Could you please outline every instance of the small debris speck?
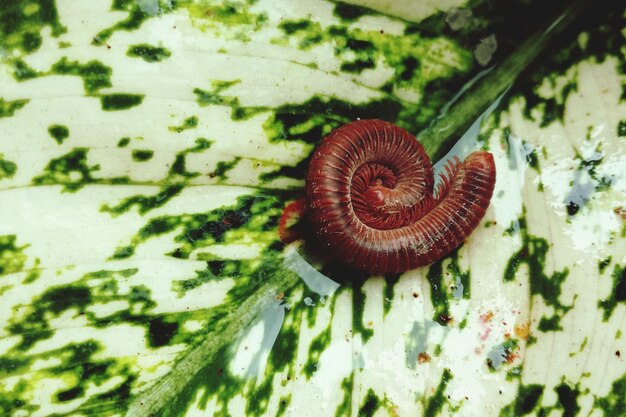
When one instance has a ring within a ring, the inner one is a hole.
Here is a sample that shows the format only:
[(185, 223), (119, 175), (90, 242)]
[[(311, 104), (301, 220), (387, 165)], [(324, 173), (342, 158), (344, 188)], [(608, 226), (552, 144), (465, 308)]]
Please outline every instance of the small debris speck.
[(459, 30), (465, 27), (469, 23), (472, 16), (471, 10), (467, 9), (451, 8), (447, 13), (445, 19), (446, 22), (453, 31)]
[(481, 40), (474, 50), (474, 55), (478, 63), (482, 66), (486, 66), (491, 60), (493, 56), (497, 49), (497, 41), (495, 35), (491, 35)]

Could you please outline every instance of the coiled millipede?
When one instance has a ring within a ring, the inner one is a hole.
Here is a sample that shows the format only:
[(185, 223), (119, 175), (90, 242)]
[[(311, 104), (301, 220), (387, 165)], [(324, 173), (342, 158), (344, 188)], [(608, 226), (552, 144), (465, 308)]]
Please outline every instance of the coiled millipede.
[(445, 166), (445, 171), (435, 191), (433, 168), (423, 146), (406, 130), (382, 120), (360, 120), (339, 127), (328, 135), (314, 151), (307, 171), (304, 204), (309, 222), (319, 242), (344, 263), (354, 268), (371, 273), (398, 273), (434, 262), (444, 257), (461, 244), (479, 224), (489, 205), (495, 185), (496, 171), (492, 154), (485, 151), (472, 152), (462, 163), (456, 158)]

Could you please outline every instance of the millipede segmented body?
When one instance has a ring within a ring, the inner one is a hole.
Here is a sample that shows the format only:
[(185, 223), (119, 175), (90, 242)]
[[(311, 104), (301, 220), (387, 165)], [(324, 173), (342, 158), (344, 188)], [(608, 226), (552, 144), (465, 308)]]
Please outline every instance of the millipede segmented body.
[(478, 225), (485, 213), (494, 190), (496, 174), (493, 156), (484, 150), (471, 153), (462, 163), (457, 160), (449, 162), (435, 193), (433, 168), (421, 144), (408, 132), (390, 123), (379, 120), (360, 120), (343, 126), (330, 133), (313, 153), (306, 176), (306, 211), (313, 230), (321, 244), (329, 249), (342, 262), (354, 268), (372, 273), (398, 273), (437, 261), (459, 246)]

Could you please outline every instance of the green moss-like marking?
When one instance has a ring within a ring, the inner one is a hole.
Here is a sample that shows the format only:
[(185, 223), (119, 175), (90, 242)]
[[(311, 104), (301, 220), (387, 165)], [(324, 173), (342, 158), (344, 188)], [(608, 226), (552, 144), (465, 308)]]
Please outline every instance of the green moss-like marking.
[(221, 94), (226, 90), (232, 86), (241, 82), (241, 80), (232, 80), (228, 81), (213, 81), (211, 90), (204, 90), (196, 87), (193, 91), (197, 96), (196, 101), (201, 106), (217, 105), (230, 107), (232, 110), (231, 119), (236, 120), (245, 120), (257, 114), (270, 111), (269, 107), (262, 106), (256, 107), (245, 107), (241, 106), (237, 97)]
[(17, 171), (17, 163), (4, 159), (3, 158), (4, 155), (0, 153), (0, 180), (13, 177)]
[(348, 377), (344, 378), (341, 384), (341, 389), (344, 394), (342, 400), (338, 406), (335, 412), (335, 417), (350, 417), (352, 414), (352, 401), (351, 401), (354, 384), (354, 373), (351, 373)]
[(321, 354), (328, 346), (330, 342), (331, 338), (331, 327), (330, 325), (312, 340), (309, 346), (308, 357), (302, 372), (303, 372), (308, 380), (317, 370), (317, 366), (319, 362)]
[(129, 94), (111, 94), (109, 95), (104, 95), (100, 96), (101, 106), (103, 110), (108, 111), (113, 111), (126, 110), (133, 107), (140, 105), (143, 101), (145, 95)]
[(447, 290), (443, 281), (443, 273), (442, 266), (443, 260), (440, 260), (431, 265), (426, 275), (431, 287), (431, 295), (430, 293), (431, 302), (434, 308), (434, 315), (433, 320), (444, 325), (448, 323), (449, 319), (449, 303)]
[(118, 148), (122, 148), (127, 147), (130, 142), (130, 137), (123, 137), (118, 141), (117, 146)]
[[(200, 213), (191, 215), (169, 216), (158, 217), (150, 220), (131, 240), (129, 245), (120, 247), (113, 256), (114, 259), (122, 259), (132, 256), (135, 247), (149, 239), (180, 228), (182, 232), (176, 236), (175, 241), (180, 244), (171, 255), (177, 258), (187, 259), (196, 249), (225, 241), (226, 233), (233, 229), (245, 228), (248, 232), (264, 232), (269, 225), (275, 228), (283, 206), (278, 198), (257, 198), (253, 196), (246, 196), (239, 199), (237, 206), (221, 208), (207, 213)], [(140, 204), (133, 201), (124, 204)], [(103, 210), (108, 211), (105, 207)]]
[(284, 416), (287, 410), (292, 398), (291, 394), (287, 395), (289, 396), (283, 397), (282, 397), (279, 403), (279, 407), (276, 413), (276, 417), (280, 417)]
[(125, 373), (121, 373), (124, 375), (124, 381), (114, 388), (103, 394), (101, 394), (95, 397), (95, 401), (99, 401), (113, 403), (123, 404), (127, 403), (130, 397), (130, 390), (132, 385), (136, 378), (136, 375), (125, 375)]
[(622, 120), (620, 120), (617, 127), (617, 135), (620, 137), (626, 137), (626, 119)]
[(613, 283), (610, 295), (606, 297), (598, 302), (598, 307), (604, 309), (603, 320), (608, 321), (618, 303), (626, 303), (626, 267), (621, 265), (615, 265), (612, 275)]
[(250, 11), (251, 7), (255, 2), (254, 0), (246, 0), (244, 1), (206, 2), (199, 3), (197, 2), (191, 2), (186, 6), (195, 23), (202, 28), (207, 29), (219, 30), (222, 33), (228, 33), (228, 35), (242, 42), (250, 40), (249, 31), (257, 31), (264, 27), (268, 20), (267, 14)]
[[(524, 114), (529, 119), (534, 120), (533, 111), (537, 110), (541, 116), (539, 121), (542, 128), (547, 126), (556, 121), (564, 122), (563, 121), (566, 100), (570, 94), (577, 91), (577, 83), (574, 81), (569, 81), (554, 97), (548, 98), (544, 98), (535, 93), (527, 94), (526, 97), (527, 103)], [(553, 75), (552, 78), (556, 79), (557, 75)]]
[(471, 295), (471, 276), (470, 271), (462, 271), (459, 264), (458, 249), (450, 255), (450, 262), (447, 268), (448, 271), (454, 279), (454, 283), (451, 288), (453, 297), (456, 299), (470, 299)]
[(394, 296), (394, 289), (396, 285), (400, 278), (401, 274), (389, 274), (385, 276), (384, 292), (383, 305), (383, 315), (386, 316), (391, 309), (393, 304)]
[(222, 180), (226, 180), (228, 171), (229, 171), (235, 168), (241, 159), (241, 158), (237, 157), (230, 161), (219, 161), (215, 169), (210, 175), (211, 179), (216, 177)]
[[(433, 320), (444, 326), (448, 324), (452, 318), (449, 312), (449, 300), (463, 298), (468, 299), (470, 296), (470, 271), (465, 272), (461, 271), (458, 261), (458, 248), (447, 257), (431, 265), (427, 274), (427, 278), (430, 284), (431, 290), (430, 298), (434, 309), (434, 313)], [(454, 279), (454, 283), (451, 288), (448, 288), (449, 284), (444, 281), (444, 276), (450, 276)], [(444, 273), (443, 263), (449, 260)]]
[(21, 271), (26, 263), (27, 257), (24, 251), (29, 245), (19, 246), (16, 245), (17, 239), (16, 235), (0, 235), (0, 275), (9, 274)]
[[(104, 205), (100, 210), (111, 213), (114, 218), (128, 211), (133, 207), (137, 206), (140, 214), (144, 214), (151, 210), (162, 206), (181, 192), (189, 178), (195, 177), (199, 174), (186, 171), (185, 164), (186, 155), (190, 153), (200, 153), (209, 149), (213, 142), (203, 138), (197, 138), (193, 147), (181, 151), (177, 154), (166, 178), (162, 180), (163, 185), (159, 191), (154, 196), (136, 195), (126, 198), (118, 204), (114, 206)], [(130, 138), (122, 138), (118, 146), (126, 147), (130, 141)], [(129, 256), (133, 253), (125, 250), (119, 254)]]
[(360, 333), (362, 338), (364, 344), (373, 336), (374, 330), (365, 326), (364, 320), (366, 295), (363, 289), (363, 283), (355, 285), (352, 289), (352, 305), (353, 309), (352, 320), (352, 327), (353, 333)]
[[(117, 283), (122, 279), (130, 278), (137, 273), (137, 268), (117, 271), (96, 271), (86, 274), (77, 281), (69, 284), (50, 288), (23, 308), (28, 309), (25, 316), (17, 316), (10, 319), (8, 329), (12, 334), (22, 338), (21, 342), (0, 358), (0, 364), (10, 365), (12, 371), (23, 371), (30, 364), (42, 358), (37, 355), (30, 355), (29, 350), (37, 342), (51, 337), (55, 330), (51, 325), (51, 320), (60, 316), (70, 314), (80, 315), (94, 327), (104, 327), (114, 325), (122, 321), (132, 322), (136, 326), (143, 326), (148, 333), (155, 319), (148, 320), (147, 311), (156, 305), (150, 299), (150, 293), (147, 288), (134, 286), (124, 288), (125, 293), (121, 293)], [(45, 372), (71, 382), (70, 386), (57, 392), (54, 401), (63, 402), (82, 397), (87, 387), (102, 384), (120, 376), (124, 377), (122, 381), (100, 396), (95, 400), (102, 400), (113, 397), (124, 400), (128, 399), (128, 386), (136, 376), (131, 372), (127, 363), (110, 358), (100, 359), (95, 358), (102, 348), (98, 341), (91, 340), (78, 343), (69, 343), (50, 352), (61, 361), (50, 366)], [(96, 316), (87, 310), (96, 301), (126, 300), (131, 307), (104, 318)], [(175, 320), (175, 315), (170, 315), (167, 320)]]
[(365, 396), (364, 401), (358, 411), (358, 417), (370, 417), (374, 416), (375, 412), (381, 407), (381, 401), (372, 389), (369, 389)]
[[(526, 103), (525, 116), (530, 119), (539, 121), (541, 127), (547, 126), (557, 121), (562, 123), (566, 101), (570, 94), (578, 90), (577, 81), (578, 74), (574, 70), (566, 83), (557, 83), (557, 79), (561, 77), (577, 64), (586, 60), (593, 59), (597, 62), (603, 62), (608, 56), (621, 57), (620, 44), (623, 37), (621, 31), (624, 26), (623, 10), (619, 6), (610, 10), (603, 8), (588, 9), (585, 13), (586, 18), (577, 20), (576, 31), (587, 35), (588, 41), (581, 45), (576, 36), (571, 36), (568, 43), (552, 53), (543, 55), (542, 59), (534, 64), (532, 70), (523, 73), (517, 83), (521, 88), (520, 95), (524, 97)], [(559, 90), (551, 97), (542, 97), (536, 88), (546, 81), (553, 87), (559, 85)]]
[(158, 47), (147, 44), (130, 45), (127, 52), (127, 56), (132, 57), (136, 57), (140, 58), (149, 63), (160, 62), (170, 57), (172, 53), (167, 49), (162, 47)]
[(90, 304), (90, 291), (87, 287), (80, 286), (76, 287), (72, 287), (54, 288), (47, 291), (39, 300), (38, 305), (40, 303), (45, 305), (47, 311), (49, 311), (57, 315), (62, 312), (70, 308), (78, 308), (79, 310)]
[(48, 127), (48, 132), (53, 139), (60, 145), (64, 142), (63, 141), (69, 137), (69, 130), (66, 126), (60, 125), (56, 125), (56, 124)]
[(144, 162), (149, 160), (153, 157), (154, 153), (154, 151), (150, 150), (142, 150), (136, 149), (132, 151), (132, 159), (136, 162)]
[(67, 30), (61, 25), (54, 0), (27, 0), (25, 1), (10, 1), (3, 4), (0, 10), (0, 46), (10, 52), (17, 50), (26, 54), (34, 52), (41, 46), (42, 40), (40, 33), (43, 28), (47, 26), (50, 27), (52, 36), (57, 37)]
[(500, 412), (499, 417), (516, 417), (526, 415), (532, 412), (539, 402), (544, 390), (544, 385), (532, 384), (530, 385), (520, 385), (516, 399), (510, 404), (504, 407)]
[(18, 100), (8, 101), (0, 97), (0, 118), (7, 117), (12, 117), (15, 113), (17, 111), (21, 109), (31, 101), (28, 99), (22, 99)]
[(250, 397), (250, 400), (247, 404), (245, 416), (250, 416), (257, 417), (263, 415), (263, 413), (267, 411), (267, 408), (269, 404), (269, 399), (273, 392), (273, 387), (270, 381), (266, 379), (255, 389)]
[(594, 406), (602, 410), (604, 417), (618, 416), (623, 415), (626, 410), (626, 373), (623, 376), (612, 383), (611, 391), (604, 397), (595, 398)]
[(63, 75), (76, 76), (81, 78), (83, 82), (83, 87), (86, 95), (91, 96), (97, 95), (98, 91), (103, 88), (111, 87), (111, 76), (112, 72), (111, 68), (96, 60), (89, 61), (83, 64), (77, 61), (71, 61), (66, 57), (62, 57), (46, 71), (37, 71), (32, 68), (24, 61), (18, 58), (11, 61), (13, 68), (13, 76), (18, 81), (26, 81), (34, 78), (55, 75)]
[(170, 322), (161, 317), (158, 317), (149, 321), (148, 342), (150, 346), (155, 347), (163, 346), (168, 344), (178, 330), (179, 326), (178, 322)]
[(526, 263), (528, 270), (531, 296), (541, 296), (546, 304), (553, 307), (555, 311), (552, 317), (542, 317), (539, 328), (544, 331), (554, 331), (562, 329), (558, 321), (574, 306), (560, 303), (561, 288), (569, 273), (567, 267), (562, 271), (557, 271), (550, 275), (545, 274), (545, 260), (550, 246), (545, 239), (530, 235), (527, 231), (525, 217), (521, 217), (517, 223), (517, 229), (522, 237), (522, 246), (509, 260), (505, 268), (504, 277), (505, 283), (514, 280), (521, 265)]
[(41, 75), (41, 74), (28, 65), (26, 62), (18, 58), (13, 61), (13, 77), (18, 81), (24, 81), (35, 78)]
[(603, 274), (607, 267), (610, 265), (612, 258), (613, 257), (609, 256), (608, 257), (599, 262), (598, 263), (598, 269), (600, 274)]
[(342, 72), (360, 73), (367, 69), (375, 68), (375, 63), (372, 59), (368, 57), (369, 58), (364, 58), (356, 59), (355, 61), (342, 63), (340, 68)]
[(119, 177), (103, 179), (93, 178), (92, 173), (100, 169), (99, 165), (89, 165), (87, 160), (88, 148), (74, 148), (72, 151), (58, 158), (52, 159), (48, 164), (42, 174), (32, 179), (33, 185), (64, 185), (64, 191), (74, 192), (88, 184), (121, 184), (128, 183), (128, 177)]
[[(236, 260), (215, 260), (207, 262), (207, 269), (196, 271), (196, 276), (187, 279), (176, 281), (173, 286), (173, 288), (181, 298), (187, 292), (199, 287), (204, 284), (211, 281), (218, 281), (227, 278), (239, 278), (253, 275), (254, 269), (249, 263)], [(169, 255), (176, 258), (180, 257), (180, 252), (174, 252)]]
[(313, 26), (312, 22), (305, 20), (300, 20), (298, 21), (282, 21), (279, 26), (287, 35), (291, 35), (299, 31), (303, 30), (307, 30)]
[(117, 31), (132, 31), (138, 29), (147, 20), (152, 17), (158, 16), (172, 11), (178, 7), (178, 2), (155, 1), (152, 5), (146, 2), (138, 2), (134, 0), (112, 0), (112, 10), (119, 11), (123, 11), (128, 13), (127, 17), (117, 22), (113, 25), (100, 31), (93, 39), (92, 44), (97, 45), (104, 45), (109, 38)]
[(578, 389), (572, 389), (568, 384), (562, 383), (555, 388), (558, 398), (559, 408), (563, 408), (563, 417), (573, 417), (577, 415), (580, 410), (580, 407), (577, 402), (578, 397), (580, 393)]
[(445, 395), (445, 391), (450, 380), (452, 380), (453, 376), (450, 370), (446, 368), (442, 374), (441, 380), (436, 389), (433, 395), (425, 399), (424, 417), (434, 417), (440, 414), (444, 406), (448, 401)]
[[(418, 32), (406, 33), (401, 36), (386, 34), (376, 30), (366, 31), (341, 25), (334, 25), (324, 28), (318, 23), (305, 20), (285, 20), (278, 25), (285, 32), (285, 38), (275, 39), (276, 43), (286, 43), (290, 39), (298, 39), (298, 48), (306, 50), (323, 42), (333, 41), (335, 54), (341, 61), (341, 71), (360, 73), (365, 69), (377, 67), (381, 62), (394, 69), (394, 75), (388, 82), (388, 87), (397, 87), (410, 88), (425, 94), (427, 85), (438, 79), (448, 79), (459, 73), (468, 72), (472, 67), (473, 60), (470, 51), (463, 49), (453, 41), (442, 37), (431, 38), (423, 36)], [(356, 15), (365, 9), (339, 4), (335, 9), (336, 13), (346, 12), (344, 16)], [(428, 94), (429, 101), (434, 100), (439, 103), (437, 111), (444, 105), (445, 101), (439, 102), (443, 95), (439, 92), (438, 94)], [(435, 116), (426, 109), (427, 115), (417, 114), (419, 124), (426, 122), (420, 118)], [(444, 49), (447, 56), (443, 59), (437, 58)], [(431, 90), (441, 90), (432, 84)]]
[(342, 2), (337, 2), (333, 11), (334, 15), (347, 22), (351, 22), (357, 20), (361, 17), (366, 15), (371, 14), (371, 10), (364, 7)]
[(199, 88), (195, 88), (193, 91), (197, 97), (197, 101), (200, 106), (217, 105), (227, 105), (232, 107), (240, 105), (237, 98), (222, 96), (218, 95), (218, 92), (209, 90), (203, 90)]
[[(144, 325), (148, 331), (157, 327), (161, 330), (151, 339), (164, 337), (166, 325), (158, 323), (153, 319), (147, 322), (145, 314), (155, 304), (150, 298), (150, 290), (142, 286), (131, 286), (127, 292), (122, 294), (118, 285), (118, 280), (131, 277), (137, 273), (137, 268), (117, 271), (96, 271), (86, 274), (77, 281), (67, 285), (54, 287), (47, 290), (28, 307), (32, 310), (28, 316), (12, 322), (10, 329), (12, 333), (22, 336), (23, 340), (19, 346), (19, 350), (27, 350), (37, 341), (51, 336), (49, 321), (51, 317), (57, 317), (71, 310), (76, 310), (77, 314), (82, 315), (95, 326), (109, 326), (121, 321), (130, 320), (140, 325)], [(120, 300), (128, 300), (130, 306), (128, 310), (117, 312), (105, 318), (100, 318), (87, 311), (88, 307), (96, 300), (103, 301)], [(93, 377), (105, 377), (97, 374)]]
[(124, 367), (117, 364), (112, 360), (99, 360), (94, 357), (101, 351), (101, 347), (99, 343), (92, 340), (80, 343), (70, 344), (63, 348), (63, 356), (67, 358), (61, 366), (54, 367), (50, 370), (57, 375), (62, 375), (77, 381), (73, 387), (62, 391), (57, 392), (56, 397), (59, 402), (69, 401), (83, 396), (87, 386), (92, 383), (101, 383), (112, 377), (117, 373), (124, 375)]
[(582, 352), (585, 348), (588, 342), (588, 337), (585, 337), (582, 343), (581, 344), (581, 348), (580, 346), (579, 352)]
[(117, 205), (112, 207), (105, 205), (100, 209), (102, 211), (111, 213), (114, 217), (118, 216), (130, 210), (133, 206), (137, 206), (140, 214), (144, 214), (151, 210), (162, 206), (172, 198), (180, 193), (184, 187), (183, 184), (172, 184), (174, 185), (164, 186), (155, 196), (150, 196), (140, 195), (129, 197)]
[(185, 119), (181, 125), (179, 126), (170, 126), (168, 129), (171, 131), (179, 133), (183, 132), (185, 130), (196, 128), (198, 125), (198, 119), (195, 115)]
[(71, 389), (59, 392), (56, 395), (58, 401), (61, 402), (70, 401), (75, 399), (78, 397), (82, 396), (84, 393), (84, 389), (80, 386), (78, 386)]
[(130, 257), (134, 254), (134, 248), (131, 246), (124, 246), (126, 247), (121, 247), (117, 249), (111, 257), (111, 259), (116, 260), (124, 259)]
[(87, 95), (93, 96), (101, 89), (111, 87), (111, 76), (112, 72), (111, 68), (99, 61), (95, 60), (82, 64), (77, 61), (70, 61), (64, 56), (50, 68), (49, 74), (53, 74), (77, 76), (82, 78), (84, 89)]
[(186, 156), (183, 154), (177, 154), (175, 159), (169, 171), (168, 177), (171, 176), (179, 178), (187, 179), (192, 178), (199, 176), (199, 172), (193, 172), (187, 171), (186, 166)]
[(66, 184), (66, 190), (70, 191), (74, 191), (93, 180), (91, 173), (98, 170), (99, 166), (88, 166), (87, 159), (88, 149), (84, 148), (76, 148), (62, 157), (51, 160), (45, 169), (44, 174), (34, 178), (32, 182), (36, 185)]
[(401, 109), (400, 104), (391, 98), (373, 101), (357, 105), (328, 97), (315, 96), (300, 104), (289, 104), (278, 107), (274, 110), (272, 115), (264, 125), (264, 129), (270, 141), (275, 142), (283, 140), (297, 140), (312, 144), (316, 144), (333, 129), (356, 118), (375, 118), (377, 114), (381, 119), (398, 121)]
[(53, 333), (46, 318), (46, 312), (58, 317), (64, 311), (75, 308), (79, 311), (84, 311), (87, 306), (91, 303), (91, 297), (89, 288), (82, 286), (66, 286), (64, 287), (55, 287), (48, 290), (43, 294), (32, 304), (34, 309), (33, 313), (27, 320), (11, 324), (9, 327), (9, 332), (22, 336), (22, 340), (17, 349), (25, 351), (29, 349), (38, 341), (51, 337)]
[(0, 395), (0, 411), (9, 411), (17, 409), (23, 409), (30, 413), (36, 412), (39, 408), (38, 406), (29, 404), (27, 395), (24, 395), (28, 387), (27, 381), (19, 381), (11, 392), (3, 391)]
[(534, 411), (538, 416), (545, 416), (552, 415), (554, 411), (559, 410), (558, 415), (565, 417), (573, 417), (577, 416), (580, 410), (578, 403), (578, 398), (580, 394), (578, 385), (573, 387), (563, 381), (553, 389), (557, 397), (556, 402), (552, 405), (545, 405), (536, 409), (541, 402), (541, 397), (546, 387), (539, 385), (522, 385), (518, 390), (518, 396), (516, 401), (502, 409), (500, 413), (500, 417), (515, 417), (529, 414)]
[(575, 356), (584, 351), (584, 350), (588, 343), (588, 337), (585, 337), (578, 350), (579, 351), (570, 352), (569, 355), (570, 358)]
[[(19, 359), (4, 357), (0, 357), (0, 375), (5, 374), (10, 374), (22, 368), (28, 364), (28, 360), (24, 359)], [(0, 410), (3, 410), (1, 406), (3, 400), (0, 400)], [(0, 396), (1, 399), (1, 393)]]
[(560, 324), (561, 317), (554, 315), (550, 317), (542, 316), (542, 317), (538, 325), (539, 330), (544, 332), (555, 331), (559, 331), (564, 329)]

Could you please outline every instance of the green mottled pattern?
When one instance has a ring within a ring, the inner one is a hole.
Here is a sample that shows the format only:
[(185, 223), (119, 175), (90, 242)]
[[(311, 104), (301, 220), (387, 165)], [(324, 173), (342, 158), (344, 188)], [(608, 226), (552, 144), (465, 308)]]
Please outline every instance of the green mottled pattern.
[[(9, 178), (13, 177), (15, 173), (17, 170), (17, 165), (15, 162), (8, 160), (4, 159), (0, 159), (0, 180), (2, 179)], [(0, 154), (0, 158), (2, 158), (2, 154)]]
[(0, 97), (0, 117), (10, 117), (14, 115), (16, 111), (23, 107), (27, 104), (29, 100), (22, 100), (6, 101)]
[(51, 137), (60, 145), (64, 142), (63, 141), (69, 137), (69, 130), (66, 126), (58, 125), (52, 125), (48, 127), (48, 131)]
[(134, 45), (130, 46), (127, 52), (127, 55), (133, 57), (138, 57), (142, 59), (147, 62), (153, 63), (154, 62), (159, 62), (171, 56), (171, 52), (166, 49), (161, 47), (157, 47), (145, 44), (138, 45)]
[[(13, 0), (0, 7), (0, 363), (0, 414), (13, 417), (58, 415), (87, 416), (456, 416), (625, 416), (626, 297), (624, 208), (626, 204), (623, 141), (626, 132), (624, 32), (626, 15), (620, 5), (593, 6), (525, 72), (455, 151), (461, 156), (481, 147), (494, 153), (498, 175), (493, 201), (480, 227), (456, 250), (430, 267), (374, 278), (347, 268), (309, 242), (281, 243), (276, 230), (285, 205), (301, 196), (310, 152), (331, 129), (359, 118), (388, 119), (416, 134), (444, 125), (457, 103), (493, 104), (467, 94), (471, 85), (489, 86), (502, 63), (539, 29), (536, 7), (551, 15), (575, 3), (401, 0), (389, 1), (165, 0)], [(474, 58), (481, 41), (495, 34), (498, 48), (486, 67)], [(456, 142), (434, 140), (422, 139), (432, 155)]]

